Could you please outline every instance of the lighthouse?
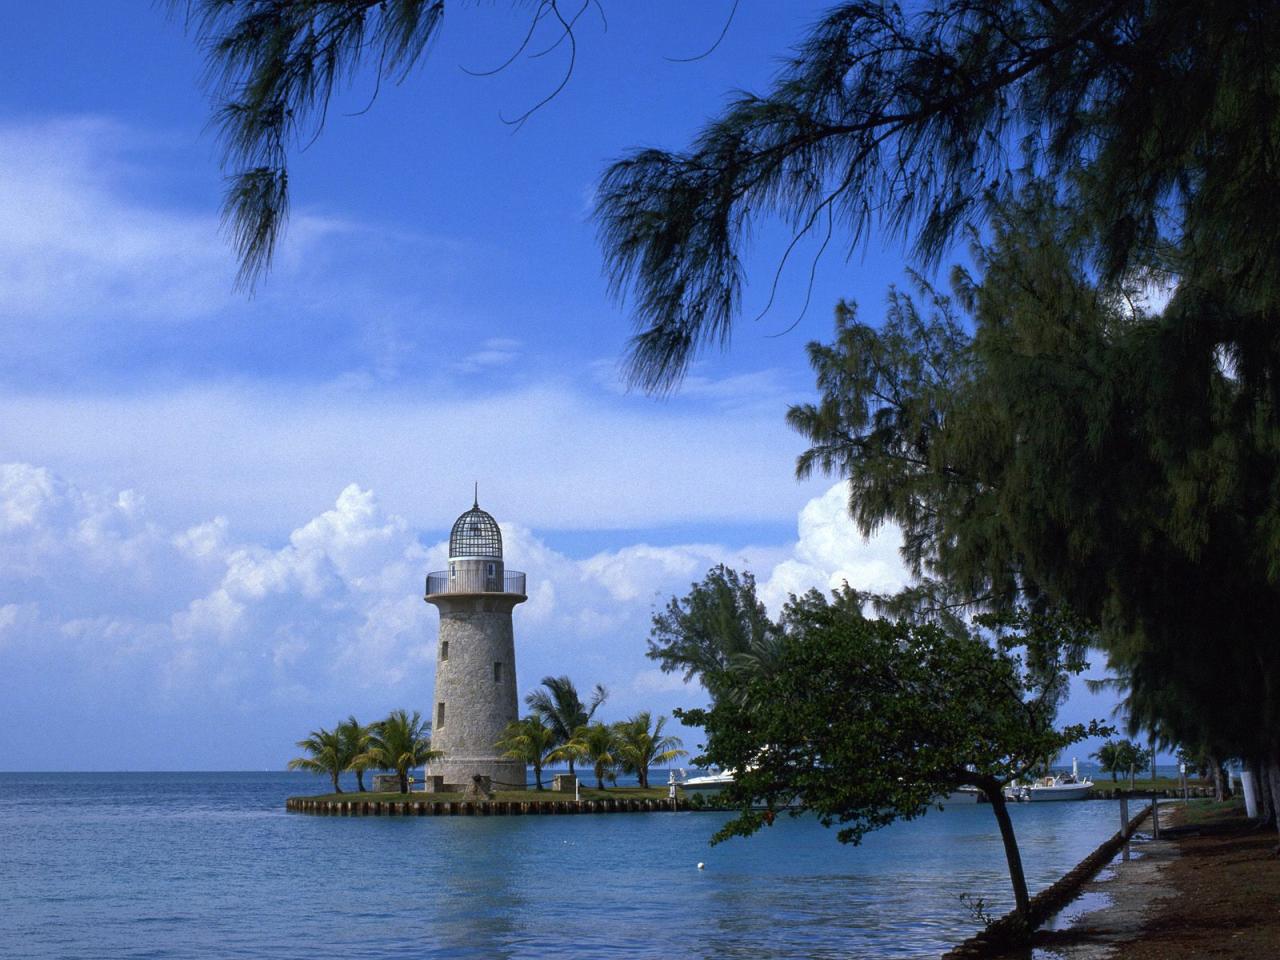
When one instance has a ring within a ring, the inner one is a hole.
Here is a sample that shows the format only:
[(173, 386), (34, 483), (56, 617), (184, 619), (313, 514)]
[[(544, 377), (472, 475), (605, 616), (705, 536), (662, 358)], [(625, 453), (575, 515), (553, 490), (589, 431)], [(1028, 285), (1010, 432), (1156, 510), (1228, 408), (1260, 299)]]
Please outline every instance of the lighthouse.
[(492, 516), (478, 506), (478, 495), (472, 508), (459, 516), (452, 528), (449, 541), (448, 570), (427, 574), (425, 600), (438, 608), (440, 620), (434, 697), (432, 747), (444, 755), (427, 766), (429, 789), (450, 791), (468, 789), (482, 776), (497, 790), (525, 789), (526, 769), (524, 762), (503, 758), (495, 745), (509, 723), (519, 718), (512, 614), (515, 606), (527, 599), (524, 573), (504, 569), (501, 530)]

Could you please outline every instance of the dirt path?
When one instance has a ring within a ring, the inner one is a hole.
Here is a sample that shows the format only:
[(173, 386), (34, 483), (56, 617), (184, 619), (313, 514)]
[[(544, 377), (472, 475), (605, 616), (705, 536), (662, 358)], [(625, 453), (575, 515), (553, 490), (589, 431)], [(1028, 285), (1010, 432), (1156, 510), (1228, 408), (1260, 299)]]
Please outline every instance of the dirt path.
[(1080, 898), (1062, 913), (1069, 923), (1068, 929), (1042, 931), (1036, 938), (1031, 956), (1048, 960), (1167, 960), (1204, 957), (1254, 959), (1280, 957), (1280, 857), (1275, 854), (1280, 839), (1274, 831), (1258, 831), (1238, 813), (1218, 814), (1199, 823), (1193, 806), (1191, 821), (1165, 833), (1163, 840), (1135, 845), (1135, 859), (1114, 865), (1085, 887)]

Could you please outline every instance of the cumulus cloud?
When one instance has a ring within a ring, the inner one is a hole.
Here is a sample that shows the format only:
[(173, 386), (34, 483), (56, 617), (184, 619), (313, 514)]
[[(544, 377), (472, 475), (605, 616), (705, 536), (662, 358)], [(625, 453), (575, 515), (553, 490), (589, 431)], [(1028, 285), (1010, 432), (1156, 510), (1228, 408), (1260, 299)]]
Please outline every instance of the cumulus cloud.
[(584, 574), (601, 584), (614, 600), (628, 602), (643, 598), (658, 583), (664, 583), (674, 578), (695, 581), (710, 567), (724, 561), (724, 547), (708, 544), (662, 547), (640, 544), (614, 551), (598, 553), (581, 564)]
[(900, 528), (888, 523), (869, 538), (863, 538), (848, 512), (848, 487), (842, 482), (833, 485), (822, 495), (810, 500), (800, 512), (798, 524), (799, 538), (790, 557), (777, 564), (760, 586), (760, 598), (777, 614), (789, 594), (800, 594), (814, 587), (826, 591), (834, 590), (846, 582), (857, 590), (889, 594), (907, 585), (911, 578), (899, 555), (902, 539)]
[[(290, 741), (313, 726), (355, 712), (368, 717), (396, 706), (430, 704), (437, 618), (421, 598), (423, 574), (446, 566), (446, 542), (424, 543), (407, 520), (385, 509), (373, 491), (354, 482), (278, 543), (243, 538), (223, 516), (170, 528), (152, 518), (145, 501), (128, 491), (85, 491), (46, 468), (24, 464), (0, 465), (0, 732), (5, 763), (22, 765), (22, 725), (41, 715), (33, 704), (61, 697), (85, 715), (87, 727), (63, 730), (67, 756), (84, 756), (87, 729), (172, 724), (177, 713), (203, 728), (266, 729), (264, 742), (226, 744), (225, 752), (277, 765)], [(829, 587), (844, 578), (863, 588), (879, 588), (895, 575), (881, 545), (870, 549), (841, 542), (847, 533), (838, 486), (804, 507), (796, 543), (736, 548), (720, 544), (631, 544), (578, 559), (556, 551), (521, 522), (502, 522), (507, 562), (528, 572), (528, 601), (515, 612), (522, 688), (527, 691), (548, 675), (570, 674), (584, 689), (600, 681), (614, 691), (606, 710), (609, 718), (701, 702), (701, 688), (660, 672), (644, 655), (652, 612), (720, 562), (754, 570), (769, 592)], [(205, 767), (222, 755), (204, 748)], [(127, 738), (110, 755), (128, 756)]]

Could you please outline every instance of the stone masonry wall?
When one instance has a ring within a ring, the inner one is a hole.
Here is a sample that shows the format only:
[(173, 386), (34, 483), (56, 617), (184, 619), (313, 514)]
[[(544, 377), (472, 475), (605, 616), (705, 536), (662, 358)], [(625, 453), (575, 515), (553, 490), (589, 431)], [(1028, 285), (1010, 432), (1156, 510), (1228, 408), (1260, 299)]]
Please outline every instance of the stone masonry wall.
[[(511, 595), (486, 596), (476, 595), (430, 597), (440, 610), (440, 632), (437, 647), (435, 697), (432, 706), (433, 748), (444, 752), (444, 759), (431, 764), (427, 775), (442, 775), (447, 783), (469, 786), (475, 773), (492, 778), (494, 789), (522, 789), (525, 782), (525, 764), (501, 758), (494, 744), (511, 721), (518, 719), (518, 709), (512, 614), (517, 598)], [(444, 721), (440, 724), (440, 704), (444, 704)], [(441, 657), (447, 642), (448, 657)]]

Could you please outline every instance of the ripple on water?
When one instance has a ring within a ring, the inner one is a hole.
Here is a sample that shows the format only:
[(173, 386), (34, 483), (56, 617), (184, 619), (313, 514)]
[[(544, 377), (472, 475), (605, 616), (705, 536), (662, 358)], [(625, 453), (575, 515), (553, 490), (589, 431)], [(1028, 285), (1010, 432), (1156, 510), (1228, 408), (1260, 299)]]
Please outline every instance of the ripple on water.
[[(178, 958), (214, 956), (312, 960), (382, 953), (451, 958), (577, 957), (613, 953), (642, 958), (875, 957), (934, 956), (978, 927), (958, 895), (981, 896), (999, 913), (1010, 904), (1003, 853), (989, 808), (958, 806), (871, 834), (860, 847), (843, 847), (813, 819), (783, 819), (754, 838), (708, 847), (707, 840), (724, 815), (683, 813), (529, 818), (346, 818), (287, 815), (281, 809), (285, 796), (317, 791), (317, 782), (301, 774), (230, 774), (0, 775), (0, 894), (7, 937), (31, 960), (71, 957)], [(1117, 828), (1113, 803), (1023, 805), (1012, 809), (1032, 890), (1046, 887)]]

